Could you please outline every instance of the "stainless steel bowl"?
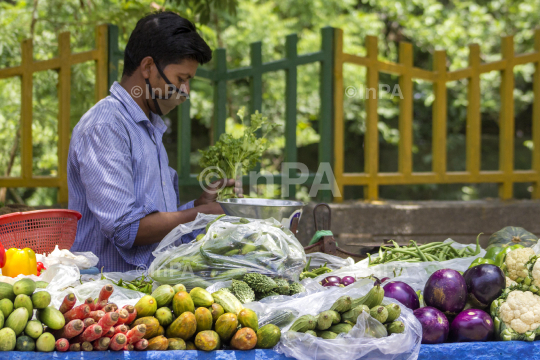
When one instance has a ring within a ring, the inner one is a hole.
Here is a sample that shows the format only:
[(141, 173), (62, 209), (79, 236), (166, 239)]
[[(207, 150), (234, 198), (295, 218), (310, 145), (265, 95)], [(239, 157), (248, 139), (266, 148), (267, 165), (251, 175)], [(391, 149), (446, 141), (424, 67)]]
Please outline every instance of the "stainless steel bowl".
[(217, 202), (220, 204), (226, 215), (257, 219), (264, 219), (273, 218), (280, 222), (285, 227), (290, 228), (292, 220), (296, 217), (300, 220), (304, 203), (299, 201), (250, 198), (232, 198)]

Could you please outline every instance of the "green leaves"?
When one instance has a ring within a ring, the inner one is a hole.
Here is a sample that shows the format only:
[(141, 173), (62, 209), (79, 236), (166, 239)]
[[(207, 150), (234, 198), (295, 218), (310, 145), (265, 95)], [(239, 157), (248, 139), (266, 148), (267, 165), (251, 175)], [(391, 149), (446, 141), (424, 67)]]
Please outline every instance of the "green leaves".
[[(247, 174), (256, 166), (267, 147), (267, 140), (265, 137), (267, 133), (278, 125), (268, 123), (268, 118), (263, 116), (257, 110), (250, 118), (250, 125), (246, 126), (244, 122), (245, 112), (245, 107), (241, 107), (237, 114), (244, 128), (244, 134), (240, 137), (236, 138), (229, 134), (222, 134), (216, 144), (203, 151), (199, 150), (201, 154), (200, 165), (203, 169), (210, 167), (218, 167), (223, 173), (219, 175), (228, 178), (236, 178)], [(234, 192), (229, 189), (223, 189), (219, 194), (219, 199), (223, 199), (229, 197), (235, 197)], [(258, 138), (256, 132), (266, 124), (266, 132), (262, 137)]]

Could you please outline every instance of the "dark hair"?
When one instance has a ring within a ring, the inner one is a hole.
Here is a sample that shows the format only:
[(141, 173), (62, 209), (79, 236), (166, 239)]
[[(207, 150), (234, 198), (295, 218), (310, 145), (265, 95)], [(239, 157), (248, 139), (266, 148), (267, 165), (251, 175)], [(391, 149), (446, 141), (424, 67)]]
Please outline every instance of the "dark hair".
[(143, 58), (150, 56), (163, 68), (172, 63), (179, 63), (185, 59), (191, 59), (197, 61), (200, 65), (210, 61), (212, 57), (212, 53), (210, 48), (197, 32), (194, 24), (188, 20), (172, 12), (167, 11), (150, 14), (139, 20), (129, 39), (125, 50), (123, 75), (130, 76), (139, 66)]

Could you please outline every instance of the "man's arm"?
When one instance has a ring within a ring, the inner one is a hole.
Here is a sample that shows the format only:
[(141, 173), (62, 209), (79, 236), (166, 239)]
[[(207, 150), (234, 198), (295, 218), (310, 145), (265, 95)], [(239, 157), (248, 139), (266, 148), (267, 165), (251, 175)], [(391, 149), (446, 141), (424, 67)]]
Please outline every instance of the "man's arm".
[(194, 220), (199, 212), (207, 214), (222, 214), (223, 212), (220, 205), (214, 202), (178, 212), (158, 212), (150, 214), (140, 220), (139, 224), (139, 228), (133, 245), (137, 246), (153, 244), (160, 241), (173, 229), (180, 224), (189, 222)]
[(198, 213), (211, 214), (223, 214), (223, 210), (219, 204), (215, 202), (217, 197), (217, 190), (224, 186), (229, 187), (235, 186), (234, 190), (238, 197), (243, 197), (241, 184), (233, 179), (221, 179), (208, 185), (201, 196), (193, 202), (195, 207), (177, 212), (159, 212), (150, 214), (140, 220), (138, 229), (134, 244), (138, 246), (152, 244), (160, 241), (172, 230), (180, 224), (186, 223), (194, 220)]

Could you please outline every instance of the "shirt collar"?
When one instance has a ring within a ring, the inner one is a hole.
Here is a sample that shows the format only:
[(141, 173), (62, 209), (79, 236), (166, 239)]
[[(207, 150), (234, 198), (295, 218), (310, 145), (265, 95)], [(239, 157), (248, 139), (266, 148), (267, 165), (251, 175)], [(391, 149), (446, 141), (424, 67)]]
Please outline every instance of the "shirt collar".
[[(116, 81), (115, 81), (110, 89), (110, 93), (113, 95), (123, 104), (133, 120), (137, 123), (144, 121), (150, 121), (146, 115), (128, 92)], [(150, 115), (152, 119), (151, 123), (155, 126), (157, 130), (164, 134), (167, 128), (160, 116), (150, 111)]]

